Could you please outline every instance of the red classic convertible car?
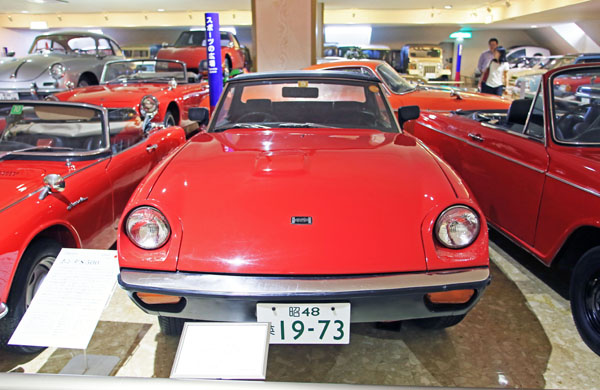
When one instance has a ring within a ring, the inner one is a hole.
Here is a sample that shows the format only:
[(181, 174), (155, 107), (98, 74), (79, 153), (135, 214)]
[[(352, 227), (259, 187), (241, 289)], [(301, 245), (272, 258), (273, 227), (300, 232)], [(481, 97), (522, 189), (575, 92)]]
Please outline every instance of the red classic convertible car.
[[(208, 66), (207, 62), (206, 33), (204, 30), (183, 31), (172, 47), (163, 47), (158, 52), (156, 58), (178, 60), (184, 62), (190, 70), (199, 74), (203, 74), (207, 73)], [(230, 32), (225, 31), (221, 31), (220, 34), (223, 71), (227, 76), (232, 69), (243, 69), (247, 62), (246, 56), (235, 35)]]
[(600, 89), (582, 85), (576, 90), (562, 90), (559, 97), (557, 86), (568, 85), (564, 80), (594, 79), (600, 75), (600, 66), (566, 66), (543, 74), (541, 86), (533, 100), (515, 100), (507, 112), (423, 113), (418, 121), (407, 123), (407, 128), (447, 161), (464, 179), (481, 206), (490, 224), (530, 252), (546, 265), (572, 272), (570, 287), (571, 306), (576, 325), (583, 339), (596, 353), (600, 353), (600, 175)]
[(436, 89), (429, 89), (424, 86), (413, 86), (398, 74), (392, 66), (385, 62), (373, 60), (354, 60), (352, 61), (338, 61), (314, 65), (305, 69), (318, 70), (331, 70), (355, 72), (375, 76), (381, 80), (388, 100), (395, 111), (401, 106), (416, 105), (423, 110), (449, 111), (454, 110), (495, 109), (508, 109), (511, 101), (500, 97), (484, 94), (467, 92), (447, 91)]
[(184, 143), (185, 137), (182, 128), (154, 129), (144, 132), (139, 118), (124, 114), (119, 120), (113, 112), (113, 120), (109, 123), (106, 108), (84, 104), (20, 101), (16, 102), (0, 102), (0, 219), (4, 228), (0, 234), (0, 346), (19, 352), (34, 352), (40, 349), (36, 347), (6, 345), (38, 288), (62, 247), (107, 249), (115, 242), (119, 217), (133, 191), (149, 170), (156, 165), (173, 149)]
[(102, 74), (100, 85), (73, 89), (73, 90), (55, 94), (55, 98), (61, 101), (76, 102), (83, 102), (103, 106), (109, 108), (109, 113), (113, 111), (132, 110), (135, 116), (150, 116), (153, 122), (169, 126), (177, 125), (185, 128), (187, 134), (191, 134), (198, 129), (198, 124), (188, 118), (189, 107), (209, 106), (208, 83), (189, 82), (189, 78), (195, 78), (188, 74), (185, 64), (179, 61), (165, 60), (144, 60), (129, 60), (113, 61), (106, 64)]
[[(277, 343), (348, 343), (349, 322), (390, 321), (416, 319), (425, 327), (446, 327), (458, 323), (478, 300), (489, 281), (487, 232), (483, 215), (469, 193), (450, 167), (410, 135), (401, 132), (377, 77), (346, 72), (306, 72), (241, 75), (229, 81), (207, 132), (192, 137), (185, 146), (147, 177), (128, 204), (119, 227), (118, 249), (120, 269), (119, 283), (142, 310), (158, 315), (164, 333), (178, 333), (185, 318), (207, 320), (272, 322), (271, 341)], [(418, 107), (404, 108), (405, 118), (418, 116)]]

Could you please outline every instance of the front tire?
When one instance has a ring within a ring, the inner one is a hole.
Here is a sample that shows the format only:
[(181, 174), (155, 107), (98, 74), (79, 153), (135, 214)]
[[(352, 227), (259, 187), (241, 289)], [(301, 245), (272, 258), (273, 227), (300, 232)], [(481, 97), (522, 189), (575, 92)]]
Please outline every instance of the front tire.
[(173, 317), (159, 316), (158, 320), (161, 332), (162, 333), (168, 336), (177, 336), (181, 335), (185, 323), (185, 319), (181, 318)]
[(46, 347), (40, 347), (7, 345), (9, 340), (46, 276), (59, 253), (62, 248), (59, 243), (50, 239), (42, 238), (34, 241), (27, 249), (24, 253), (16, 273), (8, 300), (9, 313), (0, 322), (0, 347), (13, 352), (28, 354), (40, 352)]
[(466, 315), (457, 315), (453, 316), (448, 316), (425, 318), (414, 320), (414, 321), (418, 326), (424, 329), (430, 329), (434, 330), (439, 329), (444, 329), (456, 325), (464, 319)]
[(87, 75), (82, 75), (77, 84), (77, 87), (85, 87), (98, 84), (93, 78)]
[(165, 127), (175, 126), (177, 124), (174, 116), (172, 112), (171, 111), (167, 111), (165, 115), (165, 117), (163, 123)]
[(573, 318), (579, 333), (583, 340), (591, 350), (600, 356), (600, 247), (595, 247), (585, 253), (577, 263), (573, 271), (570, 284), (570, 301)]

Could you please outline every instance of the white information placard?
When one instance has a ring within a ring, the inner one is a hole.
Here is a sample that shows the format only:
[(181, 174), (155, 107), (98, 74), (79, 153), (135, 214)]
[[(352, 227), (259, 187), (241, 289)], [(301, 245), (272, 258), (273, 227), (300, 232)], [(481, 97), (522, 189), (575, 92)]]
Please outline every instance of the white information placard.
[(81, 349), (86, 349), (93, 334), (103, 310), (110, 300), (116, 284), (119, 270), (116, 250), (62, 249), (10, 340), (8, 344)]
[(170, 378), (217, 379), (265, 379), (268, 353), (269, 337), (269, 323), (199, 323), (187, 322), (184, 327), (171, 373)]

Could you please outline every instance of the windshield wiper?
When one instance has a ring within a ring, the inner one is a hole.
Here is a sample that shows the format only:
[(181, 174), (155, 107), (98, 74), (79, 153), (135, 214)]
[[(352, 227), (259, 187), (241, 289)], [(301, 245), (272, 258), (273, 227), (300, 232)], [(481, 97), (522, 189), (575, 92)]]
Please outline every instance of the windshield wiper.
[(313, 123), (309, 122), (301, 123), (292, 122), (290, 123), (279, 123), (276, 127), (283, 128), (323, 128), (321, 127), (330, 128), (336, 128), (331, 126), (317, 123)]
[(239, 128), (243, 128), (264, 129), (270, 129), (273, 127), (258, 124), (256, 123), (235, 123), (237, 124), (233, 124), (219, 127), (211, 131), (214, 132), (221, 132), (230, 129)]

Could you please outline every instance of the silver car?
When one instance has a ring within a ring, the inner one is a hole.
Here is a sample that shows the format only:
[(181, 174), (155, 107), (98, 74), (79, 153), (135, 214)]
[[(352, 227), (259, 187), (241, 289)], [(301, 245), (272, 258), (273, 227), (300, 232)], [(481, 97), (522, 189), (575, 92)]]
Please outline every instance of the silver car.
[(98, 84), (104, 64), (109, 61), (125, 58), (119, 46), (113, 39), (101, 34), (77, 31), (63, 31), (37, 36), (32, 45), (27, 56), (17, 59), (0, 62), (0, 100), (35, 99), (41, 99), (48, 95), (71, 88)]

